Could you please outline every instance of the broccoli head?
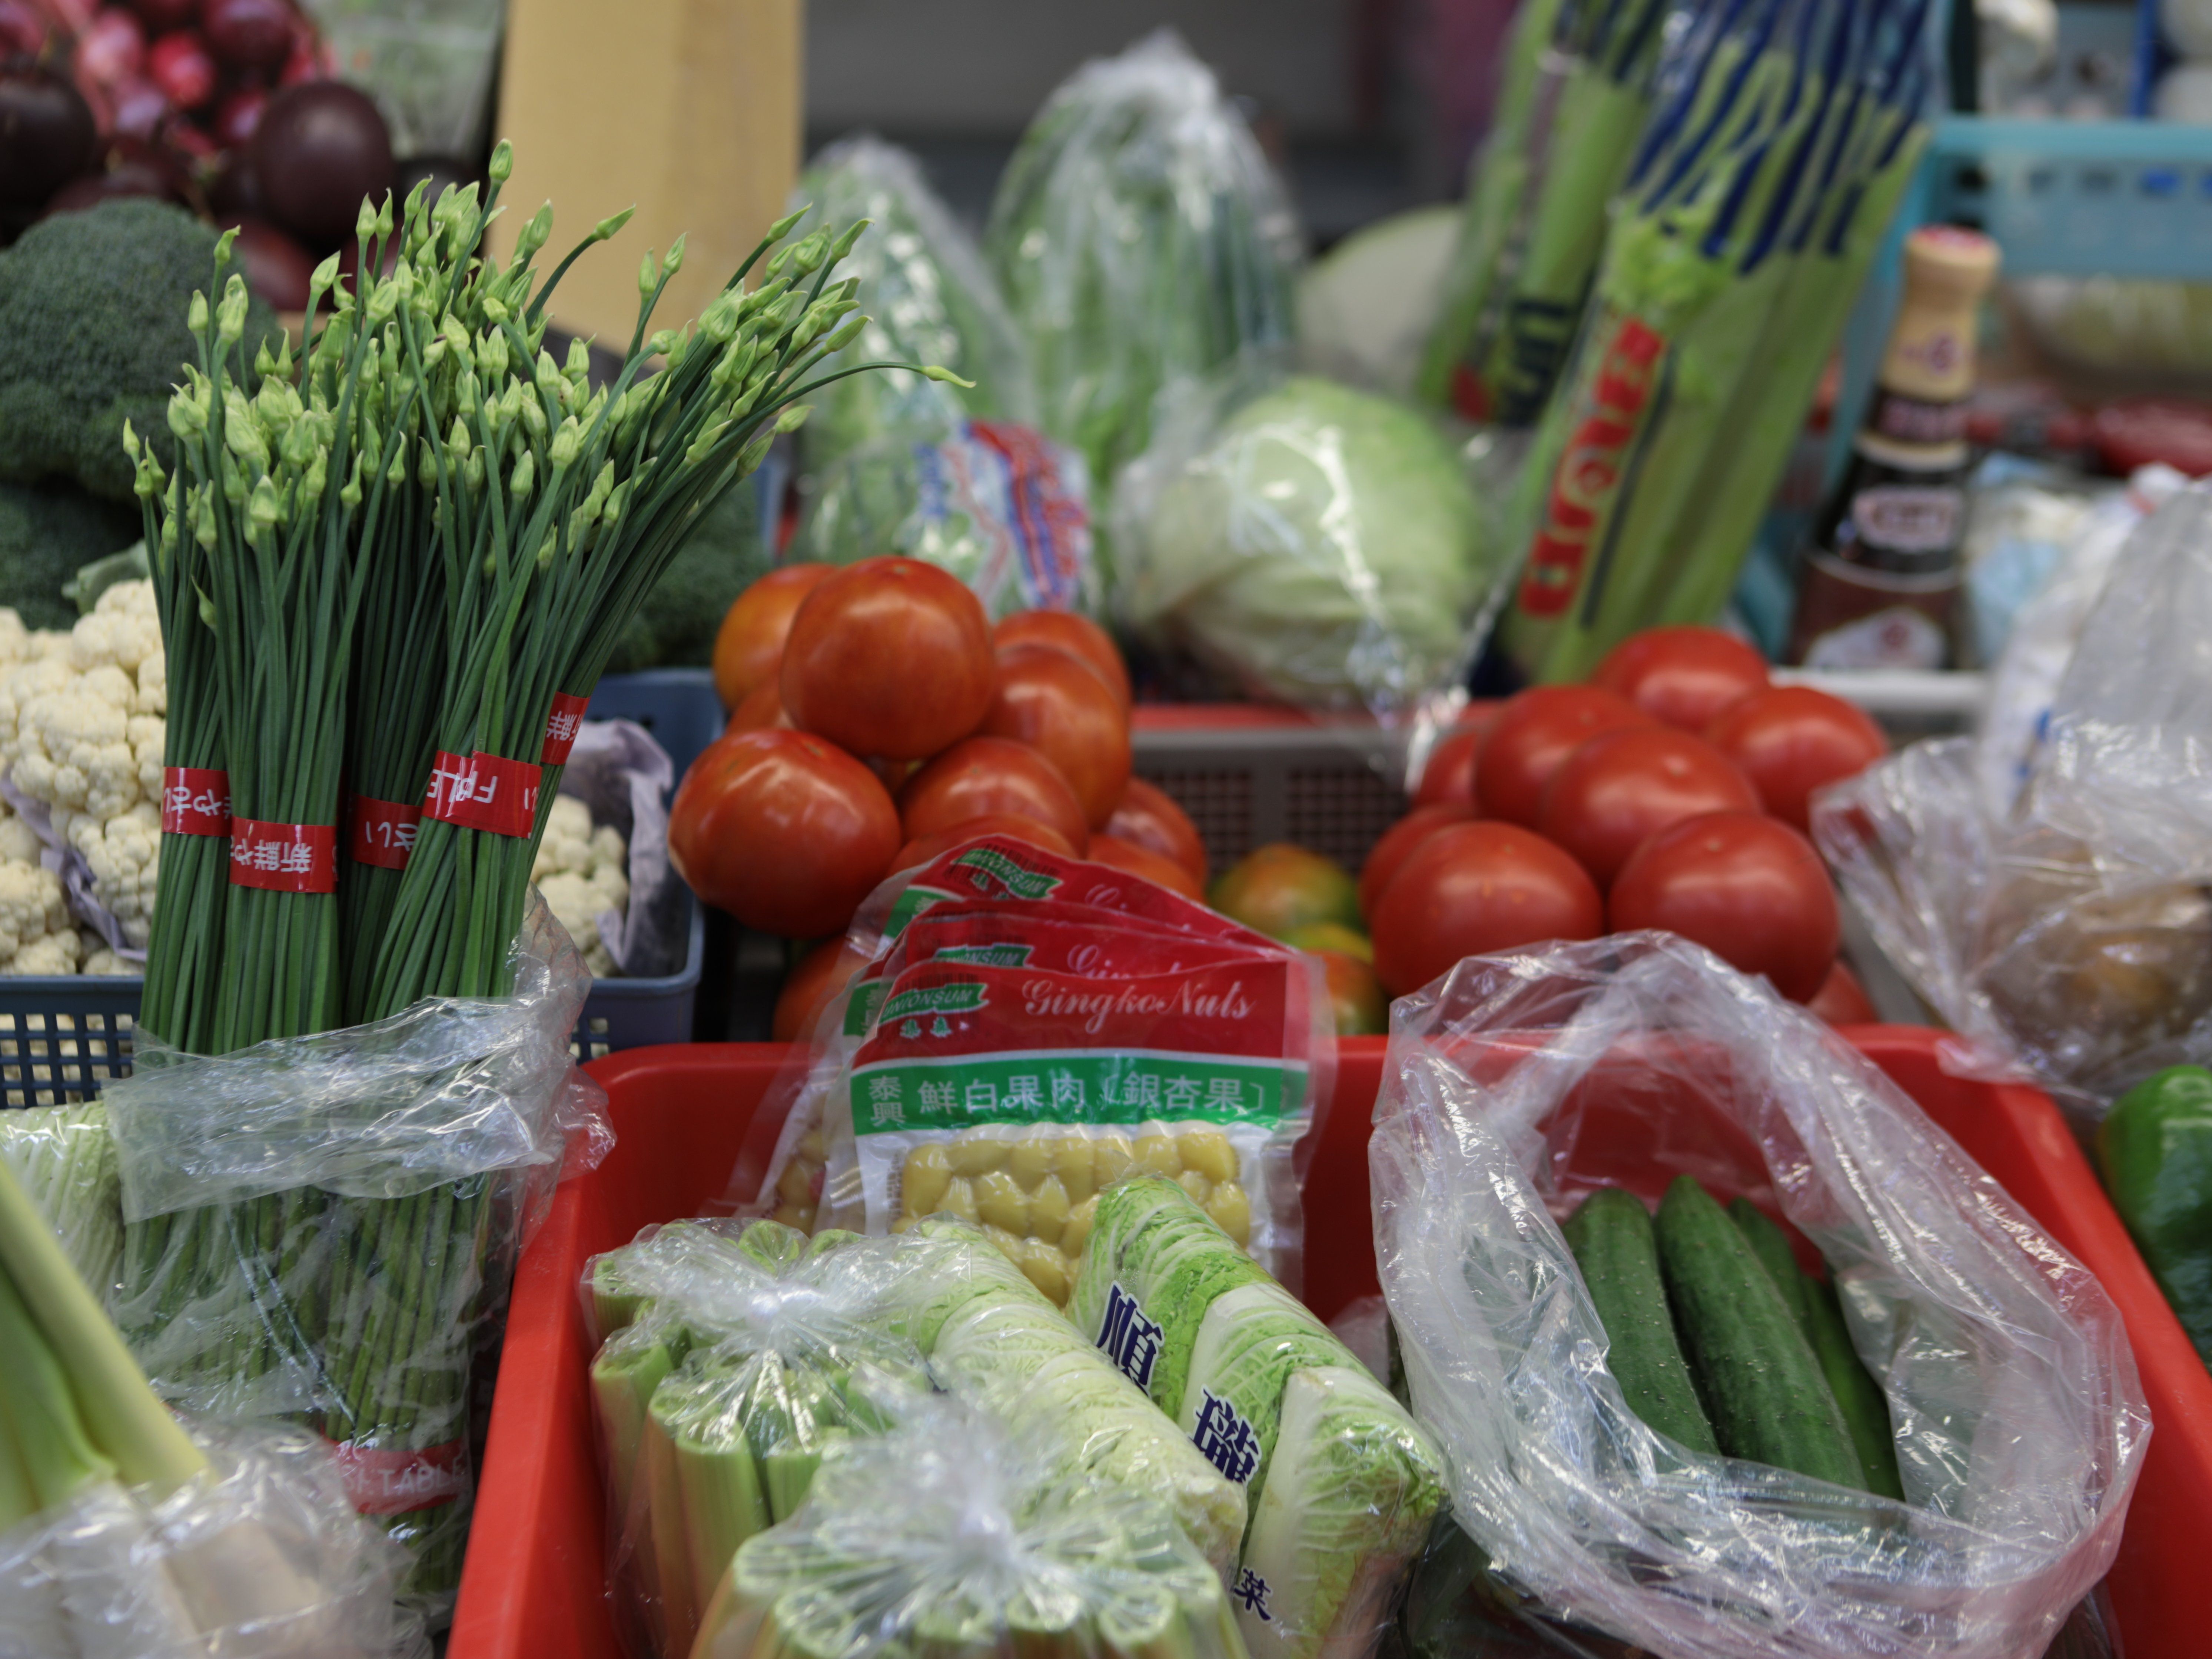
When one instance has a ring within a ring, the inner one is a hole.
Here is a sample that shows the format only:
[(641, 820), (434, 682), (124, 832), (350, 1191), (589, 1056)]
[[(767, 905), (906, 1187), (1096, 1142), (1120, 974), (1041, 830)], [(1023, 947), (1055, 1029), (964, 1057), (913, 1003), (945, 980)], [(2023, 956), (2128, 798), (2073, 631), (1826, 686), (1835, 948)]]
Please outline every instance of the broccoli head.
[(626, 672), (656, 667), (708, 665), (722, 617), (740, 592), (767, 571), (772, 562), (760, 522), (757, 477), (746, 477), (730, 486), (707, 508), (617, 642), (607, 672)]
[(83, 565), (130, 545), (142, 535), (143, 518), (138, 510), (100, 501), (68, 486), (31, 488), (0, 483), (0, 606), (15, 609), (27, 628), (68, 629), (78, 619), (79, 609), (62, 591)]
[[(0, 254), (0, 483), (32, 483), (62, 478), (112, 501), (131, 501), (134, 471), (120, 444), (126, 417), (170, 465), (173, 445), (166, 422), (166, 402), (195, 349), (185, 320), (195, 289), (215, 297), (214, 233), (181, 208), (146, 199), (122, 199), (41, 220)], [(249, 351), (276, 325), (272, 313), (255, 301), (245, 336)]]

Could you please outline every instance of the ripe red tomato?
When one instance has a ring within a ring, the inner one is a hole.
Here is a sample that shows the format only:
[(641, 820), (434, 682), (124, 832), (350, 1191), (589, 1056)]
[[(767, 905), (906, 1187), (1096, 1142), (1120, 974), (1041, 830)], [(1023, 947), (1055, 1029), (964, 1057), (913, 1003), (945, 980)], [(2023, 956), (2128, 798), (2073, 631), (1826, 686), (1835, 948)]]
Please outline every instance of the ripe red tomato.
[(1416, 847), (1383, 890), (1372, 917), (1376, 972), (1392, 996), (1406, 995), (1447, 972), (1463, 958), (1552, 939), (1589, 939), (1603, 932), (1603, 906), (1596, 889), (1581, 866), (1562, 850), (1528, 830), (1493, 821), (1479, 820), (1442, 827)]
[(772, 678), (757, 685), (735, 708), (726, 724), (725, 736), (744, 731), (774, 727), (789, 729), (790, 720), (782, 706), (778, 683)]
[(1880, 1017), (1850, 967), (1839, 956), (1819, 990), (1808, 1005), (1809, 1012), (1832, 1026), (1875, 1023)]
[(1019, 643), (999, 649), (999, 692), (980, 729), (982, 733), (1025, 743), (1051, 761), (1074, 789), (1091, 829), (1103, 828), (1120, 801), (1130, 775), (1133, 751), (1127, 711), (1091, 665), (1055, 647)]
[(895, 856), (887, 873), (893, 874), (923, 865), (948, 851), (988, 836), (997, 835), (1018, 839), (1070, 858), (1079, 856), (1078, 849), (1056, 830), (1036, 819), (1005, 813), (986, 813), (908, 841)]
[(1204, 884), (1184, 866), (1144, 847), (1124, 841), (1110, 834), (1101, 833), (1092, 836), (1086, 856), (1089, 861), (1118, 869), (1201, 903), (1205, 902)]
[(981, 735), (965, 739), (936, 757), (906, 782), (897, 798), (906, 839), (910, 841), (991, 812), (1034, 818), (1055, 830), (1079, 856), (1090, 840), (1087, 819), (1072, 787), (1052, 763), (1035, 750), (1006, 738)]
[(1768, 811), (1802, 832), (1809, 833), (1809, 801), (1814, 793), (1828, 784), (1855, 775), (1888, 752), (1888, 741), (1879, 726), (1856, 706), (1812, 687), (1775, 685), (1751, 693), (1727, 708), (1707, 729), (1705, 737), (1753, 780)]
[(1625, 728), (1595, 737), (1574, 752), (1554, 775), (1546, 791), (1537, 829), (1576, 857), (1601, 889), (1608, 885), (1638, 846), (1655, 832), (1685, 818), (1717, 811), (1759, 811), (1761, 802), (1749, 781), (1717, 750), (1695, 735), (1662, 726)]
[(787, 973), (772, 1015), (771, 1041), (784, 1042), (807, 1041), (812, 1036), (822, 1012), (843, 990), (866, 960), (847, 948), (842, 937), (817, 944)]
[(1116, 807), (1105, 827), (1105, 832), (1120, 841), (1142, 848), (1179, 865), (1202, 884), (1208, 874), (1208, 860), (1202, 838), (1194, 823), (1174, 798), (1144, 779), (1132, 775)]
[(1540, 686), (1522, 691), (1504, 703), (1481, 745), (1476, 764), (1474, 795), (1486, 816), (1533, 828), (1540, 814), (1543, 791), (1553, 775), (1577, 748), (1601, 732), (1654, 723), (1644, 712), (1609, 692), (1589, 686)]
[(780, 672), (783, 702), (798, 728), (823, 735), (853, 753), (920, 760), (938, 753), (974, 732), (991, 706), (998, 680), (987, 617), (973, 592), (939, 567), (902, 557), (880, 557), (835, 570), (805, 597), (793, 619)]
[(1802, 1003), (1818, 993), (1834, 960), (1839, 940), (1839, 914), (1830, 878), (1817, 851), (1802, 835), (1776, 819), (1747, 811), (1726, 811), (1684, 820), (1656, 833), (1636, 849), (1614, 881), (1607, 900), (1608, 920), (1615, 931), (1668, 931), (1705, 946), (1742, 972), (1765, 976), (1782, 995)]
[(869, 769), (830, 743), (800, 732), (757, 729), (724, 737), (703, 751), (685, 775), (672, 805), (668, 833), (672, 862), (704, 902), (728, 911), (747, 926), (787, 937), (817, 937), (842, 932), (860, 902), (882, 878), (901, 842), (899, 818), (888, 793)]
[(1403, 863), (1427, 837), (1448, 825), (1476, 817), (1475, 811), (1466, 804), (1446, 802), (1416, 806), (1380, 838), (1370, 850), (1359, 875), (1358, 894), (1361, 915), (1371, 919), (1384, 889)]
[(1457, 724), (1440, 739), (1429, 756), (1413, 800), (1417, 806), (1450, 803), (1465, 804), (1480, 811), (1475, 783), (1475, 769), (1481, 743), (1495, 721), (1501, 703), (1486, 701), (1468, 704)]
[(1621, 642), (1598, 665), (1589, 683), (1627, 700), (1664, 725), (1700, 733), (1720, 712), (1739, 698), (1769, 684), (1767, 664), (1756, 647), (1717, 629), (1693, 624), (1650, 629)]
[(775, 679), (793, 619), (800, 604), (836, 567), (824, 563), (797, 563), (769, 572), (749, 586), (731, 605), (720, 625), (713, 653), (713, 673), (718, 695), (725, 709), (735, 709), (758, 685)]
[(1016, 613), (1001, 619), (994, 629), (994, 644), (1001, 651), (1016, 644), (1035, 644), (1052, 647), (1074, 655), (1095, 669), (1115, 693), (1124, 709), (1132, 703), (1132, 686), (1124, 659), (1109, 635), (1097, 624), (1073, 612), (1035, 611)]
[(1340, 1037), (1386, 1036), (1389, 1029), (1389, 1000), (1371, 966), (1348, 954), (1334, 951), (1316, 951), (1323, 964), (1336, 1035)]

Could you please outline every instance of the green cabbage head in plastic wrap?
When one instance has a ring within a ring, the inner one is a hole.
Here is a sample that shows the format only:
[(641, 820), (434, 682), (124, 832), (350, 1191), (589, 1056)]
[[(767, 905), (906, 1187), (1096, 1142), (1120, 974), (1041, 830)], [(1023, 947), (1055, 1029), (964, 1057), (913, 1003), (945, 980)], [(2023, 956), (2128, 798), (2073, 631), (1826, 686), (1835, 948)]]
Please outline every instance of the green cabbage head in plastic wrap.
[(1501, 555), (1457, 449), (1425, 416), (1394, 402), (1312, 377), (1295, 377), (1241, 403), (1224, 391), (1179, 400), (1165, 415), (1152, 449), (1127, 470), (1116, 490), (1114, 520), (1130, 623), (1182, 646), (1257, 695), (1321, 710), (1370, 710), (1388, 721), (1414, 714), (1424, 698), (1454, 684), (1468, 663), (1480, 612), (1497, 586)]
[(954, 428), (967, 416), (1036, 422), (1036, 399), (1026, 346), (978, 249), (929, 186), (910, 153), (863, 134), (838, 142), (819, 153), (797, 185), (791, 205), (812, 209), (790, 234), (799, 238), (825, 224), (871, 222), (838, 274), (860, 280), (860, 297), (872, 320), (855, 340), (823, 363), (820, 373), (831, 374), (866, 362), (900, 362), (942, 364), (976, 384), (966, 391), (898, 368), (850, 376), (812, 397), (814, 413), (799, 434), (804, 468), (816, 473), (856, 447), (891, 435), (934, 437)]

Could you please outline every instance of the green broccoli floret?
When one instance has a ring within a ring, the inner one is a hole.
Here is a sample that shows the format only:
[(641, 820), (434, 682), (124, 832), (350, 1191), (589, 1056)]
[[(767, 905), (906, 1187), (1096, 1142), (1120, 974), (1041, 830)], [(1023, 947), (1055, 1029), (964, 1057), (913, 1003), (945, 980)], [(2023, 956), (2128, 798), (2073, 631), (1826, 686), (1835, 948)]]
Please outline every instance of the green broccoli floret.
[(69, 486), (29, 488), (0, 483), (0, 606), (15, 609), (27, 628), (66, 629), (76, 622), (80, 610), (62, 591), (84, 564), (126, 547), (141, 537), (143, 520), (138, 510), (98, 500)]
[(770, 567), (770, 555), (759, 524), (757, 479), (749, 477), (729, 488), (703, 514), (617, 644), (607, 672), (627, 672), (655, 667), (704, 666), (711, 661), (714, 642), (725, 613), (741, 592)]
[[(154, 444), (166, 467), (174, 451), (165, 414), (168, 397), (195, 349), (185, 320), (195, 289), (216, 298), (213, 258), (216, 234), (179, 207), (149, 200), (125, 198), (40, 221), (0, 255), (0, 481), (24, 483), (64, 478), (111, 501), (131, 501), (134, 468), (120, 447), (125, 419)], [(248, 314), (247, 353), (276, 326), (273, 313), (257, 301)]]

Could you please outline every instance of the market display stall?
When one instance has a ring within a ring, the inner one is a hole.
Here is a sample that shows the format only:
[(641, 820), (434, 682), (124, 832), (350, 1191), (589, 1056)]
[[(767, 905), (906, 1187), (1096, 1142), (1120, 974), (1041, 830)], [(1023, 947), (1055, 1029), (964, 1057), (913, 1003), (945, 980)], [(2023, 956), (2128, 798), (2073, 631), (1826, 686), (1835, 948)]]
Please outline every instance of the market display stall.
[[(403, 40), (378, 5), (0, 0), (0, 1655), (698, 1659), (1449, 1659), (2181, 1657), (2199, 1648), (2192, 1547), (2212, 1513), (2212, 870), (2209, 404), (2193, 331), (2212, 150), (2177, 122), (2030, 119), (2094, 27), (2026, 4), (1983, 18), (1979, 116), (1935, 0), (1525, 0), (1462, 204), (1374, 225), (1312, 262), (1270, 128), (1171, 33), (1075, 67), (1022, 132), (981, 220), (947, 204), (920, 155), (854, 134), (799, 162), (796, 7), (652, 8), (586, 114), (558, 72), (577, 21), (550, 0)], [(2181, 4), (2143, 34), (2144, 105), (2188, 107), (2193, 21)], [(525, 149), (479, 131), (489, 88)]]

